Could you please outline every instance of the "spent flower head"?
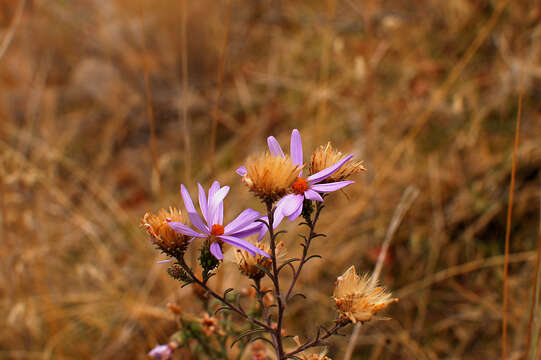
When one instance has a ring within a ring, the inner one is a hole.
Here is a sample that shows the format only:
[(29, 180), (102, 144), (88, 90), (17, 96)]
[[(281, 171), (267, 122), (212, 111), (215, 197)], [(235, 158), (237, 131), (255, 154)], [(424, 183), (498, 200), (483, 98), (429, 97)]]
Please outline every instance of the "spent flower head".
[[(235, 254), (237, 264), (241, 273), (251, 279), (256, 280), (261, 279), (265, 274), (262, 268), (271, 269), (272, 261), (270, 258), (259, 255), (253, 256), (245, 250), (240, 249), (236, 249)], [(285, 248), (283, 242), (279, 242), (276, 246), (275, 252), (278, 259), (285, 255)], [(266, 244), (261, 242), (261, 243), (254, 244), (263, 251), (267, 253), (271, 252), (270, 247)]]
[(224, 334), (219, 325), (217, 318), (209, 315), (209, 314), (205, 312), (202, 317), (198, 321), (202, 326), (202, 330), (205, 335), (205, 336), (209, 337), (216, 333), (217, 334), (221, 336), (225, 335)]
[[(327, 352), (328, 352), (327, 348), (324, 348), (323, 350), (318, 353), (313, 351), (305, 351), (299, 354), (299, 358), (303, 360), (332, 360), (332, 359), (326, 356)], [(299, 347), (302, 345), (300, 341), (298, 336), (293, 336), (293, 340), (297, 345)]]
[(147, 212), (141, 220), (141, 224), (150, 236), (152, 242), (165, 253), (170, 256), (180, 258), (186, 250), (189, 243), (189, 238), (182, 234), (177, 233), (168, 225), (168, 221), (180, 222), (184, 221), (181, 211), (171, 206), (168, 211), (162, 208), (157, 215)]
[(273, 202), (279, 199), (288, 193), (291, 186), (302, 170), (302, 165), (295, 165), (289, 157), (284, 157), (276, 156), (266, 153), (253, 156), (247, 160), (247, 164), (237, 169), (237, 173), (241, 175), (243, 183), (248, 187), (248, 189), (265, 202)]
[(257, 254), (268, 257), (269, 255), (257, 247), (242, 239), (260, 231), (262, 224), (254, 221), (261, 217), (261, 214), (252, 209), (247, 209), (242, 212), (232, 221), (224, 227), (223, 222), (224, 213), (223, 202), (229, 191), (229, 186), (220, 187), (219, 183), (215, 181), (210, 188), (208, 192), (208, 198), (202, 186), (198, 183), (199, 193), (199, 204), (202, 216), (199, 215), (185, 186), (181, 184), (181, 194), (190, 219), (193, 225), (198, 231), (194, 230), (182, 222), (170, 221), (169, 226), (178, 233), (195, 238), (208, 239), (210, 246), (210, 251), (217, 259), (222, 260), (223, 256), (221, 246), (223, 242), (244, 249), (255, 256)]
[(351, 322), (355, 323), (358, 321), (362, 322), (369, 321), (378, 312), (386, 308), (390, 304), (399, 300), (392, 297), (390, 292), (378, 285), (378, 281), (368, 274), (358, 276), (354, 266), (350, 266), (345, 273), (337, 278), (336, 284), (333, 297), (339, 313), (339, 320), (345, 322)]
[[(312, 174), (319, 172), (339, 162), (346, 157), (345, 155), (333, 148), (329, 141), (327, 145), (321, 146), (313, 153), (310, 169)], [(345, 163), (341, 168), (322, 181), (322, 183), (336, 182), (344, 180), (349, 177), (362, 171), (366, 170), (363, 165), (362, 161), (353, 161)]]

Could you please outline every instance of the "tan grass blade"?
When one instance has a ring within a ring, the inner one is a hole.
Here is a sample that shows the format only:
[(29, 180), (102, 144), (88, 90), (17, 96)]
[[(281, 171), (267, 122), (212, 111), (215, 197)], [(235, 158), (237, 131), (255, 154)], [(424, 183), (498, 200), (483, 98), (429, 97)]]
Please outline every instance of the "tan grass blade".
[(509, 257), (510, 240), (511, 222), (514, 193), (514, 189), (516, 170), (516, 164), (520, 127), (520, 123), (522, 108), (522, 91), (519, 95), (514, 144), (510, 186), (509, 193), (505, 242), (505, 255), (504, 272), (503, 295), (502, 322), (502, 360), (505, 360), (507, 356), (507, 324), (508, 320), (507, 316), (508, 302), (508, 279)]
[(149, 75), (148, 53), (144, 31), (144, 22), (143, 9), (140, 8), (141, 38), (143, 62), (143, 66), (145, 90), (146, 107), (150, 130), (150, 148), (153, 160), (154, 167), (157, 178), (157, 193), (161, 194), (161, 179), (159, 165), (159, 158), (157, 148), (157, 143), (155, 131), (155, 121), (152, 103), (152, 96)]
[(188, 101), (187, 97), (188, 93), (188, 61), (187, 38), (187, 15), (189, 10), (187, 0), (182, 0), (181, 29), (181, 41), (182, 83), (182, 123), (184, 138), (184, 155), (185, 181), (188, 182), (191, 177), (191, 140), (190, 133), (191, 123), (188, 114)]
[(210, 149), (210, 156), (211, 174), (214, 173), (215, 167), (215, 158), (216, 144), (217, 128), (219, 117), (219, 105), (223, 84), (223, 77), (229, 36), (229, 32), (231, 13), (231, 0), (227, 0), (226, 11), (226, 15), (224, 29), (224, 36), (220, 53), (220, 59), (217, 77), (217, 90), (215, 102), (212, 114)]
[(537, 348), (541, 323), (541, 316), (539, 313), (539, 304), (541, 289), (541, 269), (540, 265), (541, 259), (541, 187), (540, 189), (540, 200), (539, 204), (540, 208), (539, 231), (538, 236), (538, 244), (537, 257), (535, 271), (535, 275), (532, 293), (532, 304), (529, 323), (527, 343), (526, 348), (528, 352), (527, 358), (531, 360), (535, 359), (537, 352)]
[(2, 59), (12, 40), (16, 29), (21, 20), (24, 9), (25, 8), (26, 0), (20, 0), (16, 13), (14, 17), (4, 38), (0, 44), (0, 59)]

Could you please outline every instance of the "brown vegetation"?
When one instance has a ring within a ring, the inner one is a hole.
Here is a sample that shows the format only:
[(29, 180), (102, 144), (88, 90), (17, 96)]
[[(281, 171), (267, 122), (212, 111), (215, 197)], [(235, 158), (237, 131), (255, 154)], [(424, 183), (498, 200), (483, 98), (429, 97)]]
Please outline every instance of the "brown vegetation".
[[(400, 302), (389, 308), (393, 319), (362, 327), (353, 358), (377, 359), (498, 358), (500, 352), (504, 238), (518, 92), (522, 86), (524, 97), (510, 243), (508, 343), (509, 358), (522, 354), (526, 345), (539, 223), (541, 148), (541, 6), (536, 1), (457, 0), (449, 1), (282, 1), (200, 0), (110, 1), (11, 0), (0, 2), (0, 314), (4, 321), (0, 335), (0, 357), (20, 359), (70, 358), (141, 359), (156, 343), (164, 343), (176, 326), (165, 304), (177, 302), (184, 312), (200, 312), (189, 299), (195, 295), (170, 278), (139, 225), (141, 214), (171, 205), (180, 207), (179, 184), (210, 183), (214, 178), (233, 187), (234, 198), (246, 199), (243, 204), (225, 203), (235, 211), (248, 204), (258, 207), (234, 171), (251, 152), (265, 150), (265, 137), (272, 134), (285, 144), (293, 127), (302, 130), (305, 156), (330, 139), (339, 151), (355, 153), (367, 169), (354, 179), (358, 182), (330, 200), (320, 222), (329, 237), (315, 241), (314, 249), (328, 259), (324, 266), (312, 261), (300, 281), (309, 302), (297, 298), (290, 308), (295, 316), (286, 324), (287, 332), (303, 337), (307, 322), (333, 320), (333, 280), (353, 263), (360, 272), (372, 271), (392, 217), (406, 187), (421, 190), (395, 234), (380, 277)], [(240, 280), (232, 260), (223, 267), (220, 287)], [(333, 342), (328, 356), (340, 360), (350, 337)], [(288, 224), (289, 235), (283, 238), (291, 255), (298, 251), (294, 224)], [(182, 8), (186, 9), (186, 45), (182, 36)], [(152, 141), (149, 114), (153, 116), (155, 137)]]

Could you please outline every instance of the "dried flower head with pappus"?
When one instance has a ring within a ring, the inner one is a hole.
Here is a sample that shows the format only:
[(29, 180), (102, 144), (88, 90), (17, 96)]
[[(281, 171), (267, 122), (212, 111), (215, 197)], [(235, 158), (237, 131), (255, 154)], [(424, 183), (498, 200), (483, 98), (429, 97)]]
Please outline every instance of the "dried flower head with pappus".
[(186, 250), (189, 242), (189, 238), (174, 231), (168, 224), (169, 221), (182, 222), (184, 221), (181, 211), (171, 206), (167, 212), (165, 209), (160, 209), (157, 215), (147, 212), (141, 221), (142, 225), (150, 236), (152, 242), (167, 255), (174, 257), (181, 257)]
[[(333, 148), (331, 143), (329, 141), (326, 146), (321, 146), (313, 153), (310, 168), (312, 174), (317, 173), (325, 169), (334, 164), (338, 163), (347, 156)], [(334, 173), (322, 181), (322, 183), (343, 181), (351, 176), (360, 172), (366, 170), (362, 161), (351, 161), (346, 163)]]
[[(271, 270), (272, 260), (268, 257), (258, 255), (254, 256), (247, 251), (240, 249), (236, 249), (235, 254), (237, 264), (241, 273), (253, 280), (261, 279), (265, 275), (265, 271)], [(276, 246), (276, 257), (279, 259), (284, 257), (286, 252), (284, 242), (279, 242)], [(254, 244), (263, 251), (267, 253), (271, 252), (270, 246), (262, 242)]]
[(356, 273), (355, 266), (350, 266), (345, 273), (337, 278), (333, 297), (338, 310), (341, 321), (362, 322), (371, 320), (376, 313), (386, 308), (390, 304), (399, 300), (392, 297), (390, 292), (379, 286), (377, 280), (366, 274), (359, 277)]
[[(170, 255), (169, 244), (181, 238), (183, 247), (175, 263), (168, 268), (168, 273), (185, 286), (193, 285), (204, 308), (204, 315), (193, 320), (188, 311), (177, 312), (181, 327), (171, 338), (171, 343), (186, 348), (198, 358), (217, 359), (241, 358), (251, 352), (251, 359), (277, 359), (330, 360), (326, 350), (314, 353), (313, 349), (326, 346), (327, 340), (352, 323), (368, 321), (379, 311), (395, 300), (369, 276), (358, 277), (353, 266), (337, 279), (334, 299), (339, 312), (331, 329), (319, 324), (316, 336), (302, 343), (295, 337), (296, 347), (287, 350), (285, 340), (289, 335), (283, 326), (288, 306), (297, 295), (306, 296), (295, 288), (305, 266), (310, 260), (322, 257), (311, 252), (311, 244), (316, 238), (325, 236), (317, 227), (323, 208), (324, 198), (354, 183), (346, 178), (364, 169), (360, 162), (352, 161), (353, 155), (344, 156), (329, 145), (319, 148), (312, 156), (312, 173), (303, 177), (303, 148), (300, 132), (295, 128), (291, 134), (290, 156), (285, 155), (276, 139), (272, 135), (267, 138), (269, 153), (249, 157), (245, 165), (236, 170), (249, 190), (257, 198), (263, 201), (263, 212), (248, 208), (229, 223), (224, 222), (224, 201), (230, 189), (214, 181), (207, 192), (198, 184), (199, 212), (195, 207), (186, 186), (181, 185), (181, 194), (191, 226), (186, 223), (178, 210), (170, 210), (170, 214), (162, 213), (158, 218), (147, 214), (144, 219), (145, 227), (156, 244)], [(239, 271), (251, 285), (249, 292), (244, 284), (239, 289), (229, 288), (221, 294), (208, 284), (209, 279), (226, 268), (219, 266), (223, 261), (230, 261), (231, 257), (224, 257), (224, 243), (234, 246), (236, 264)], [(288, 259), (285, 242), (277, 238), (286, 232), (277, 229), (284, 220), (294, 221), (302, 215), (304, 222), (300, 223), (307, 228), (298, 235), (302, 240), (300, 253)], [(199, 267), (187, 264), (182, 256), (187, 247), (194, 246), (194, 239), (199, 239)], [(169, 358), (175, 348), (163, 344), (151, 351), (150, 356)], [(258, 242), (253, 242), (245, 238), (258, 233)], [(284, 269), (289, 270), (290, 276), (284, 277)]]
[(247, 186), (249, 190), (258, 196), (263, 202), (273, 202), (286, 195), (302, 169), (302, 165), (296, 165), (291, 162), (290, 158), (286, 157), (280, 157), (265, 153), (249, 158), (245, 167), (237, 168), (237, 173), (241, 175), (243, 183)]

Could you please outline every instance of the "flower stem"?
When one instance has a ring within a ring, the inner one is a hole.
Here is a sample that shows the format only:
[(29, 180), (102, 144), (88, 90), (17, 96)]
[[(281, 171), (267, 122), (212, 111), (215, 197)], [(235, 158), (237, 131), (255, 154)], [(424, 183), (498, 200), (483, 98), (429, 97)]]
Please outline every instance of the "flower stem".
[(316, 210), (313, 221), (307, 221), (306, 224), (309, 228), (310, 232), (308, 238), (305, 238), (305, 243), (303, 247), (303, 253), (298, 267), (293, 276), (292, 281), (285, 297), (286, 304), (290, 300), (291, 294), (300, 275), (302, 269), (304, 265), (308, 260), (307, 256), (310, 245), (312, 240), (319, 235), (315, 231), (315, 227), (319, 218), (320, 213), (324, 206), (319, 201), (317, 204)]
[(321, 336), (319, 332), (314, 339), (303, 344), (298, 347), (294, 350), (286, 354), (285, 355), (284, 359), (292, 358), (294, 355), (299, 353), (312, 347), (319, 346), (323, 345), (325, 340), (330, 337), (334, 335), (341, 329), (349, 324), (349, 322), (347, 323), (340, 322), (335, 324), (335, 326), (329, 330), (326, 330), (324, 335)]
[(271, 327), (263, 322), (254, 318), (246, 313), (241, 307), (238, 307), (233, 304), (224, 297), (218, 294), (207, 286), (207, 284), (195, 276), (187, 264), (183, 261), (179, 261), (180, 266), (184, 269), (191, 278), (193, 282), (197, 283), (200, 286), (204, 289), (212, 296), (218, 300), (231, 310), (247, 320), (252, 323), (262, 327), (269, 331), (274, 331)]
[(276, 235), (274, 232), (273, 226), (274, 216), (272, 202), (266, 202), (268, 221), (268, 228), (270, 239), (270, 244), (272, 265), (273, 283), (278, 307), (277, 322), (276, 328), (274, 330), (274, 334), (273, 339), (276, 346), (275, 347), (276, 355), (278, 360), (285, 359), (282, 338), (282, 324), (285, 307), (280, 291), (279, 274), (276, 255)]

